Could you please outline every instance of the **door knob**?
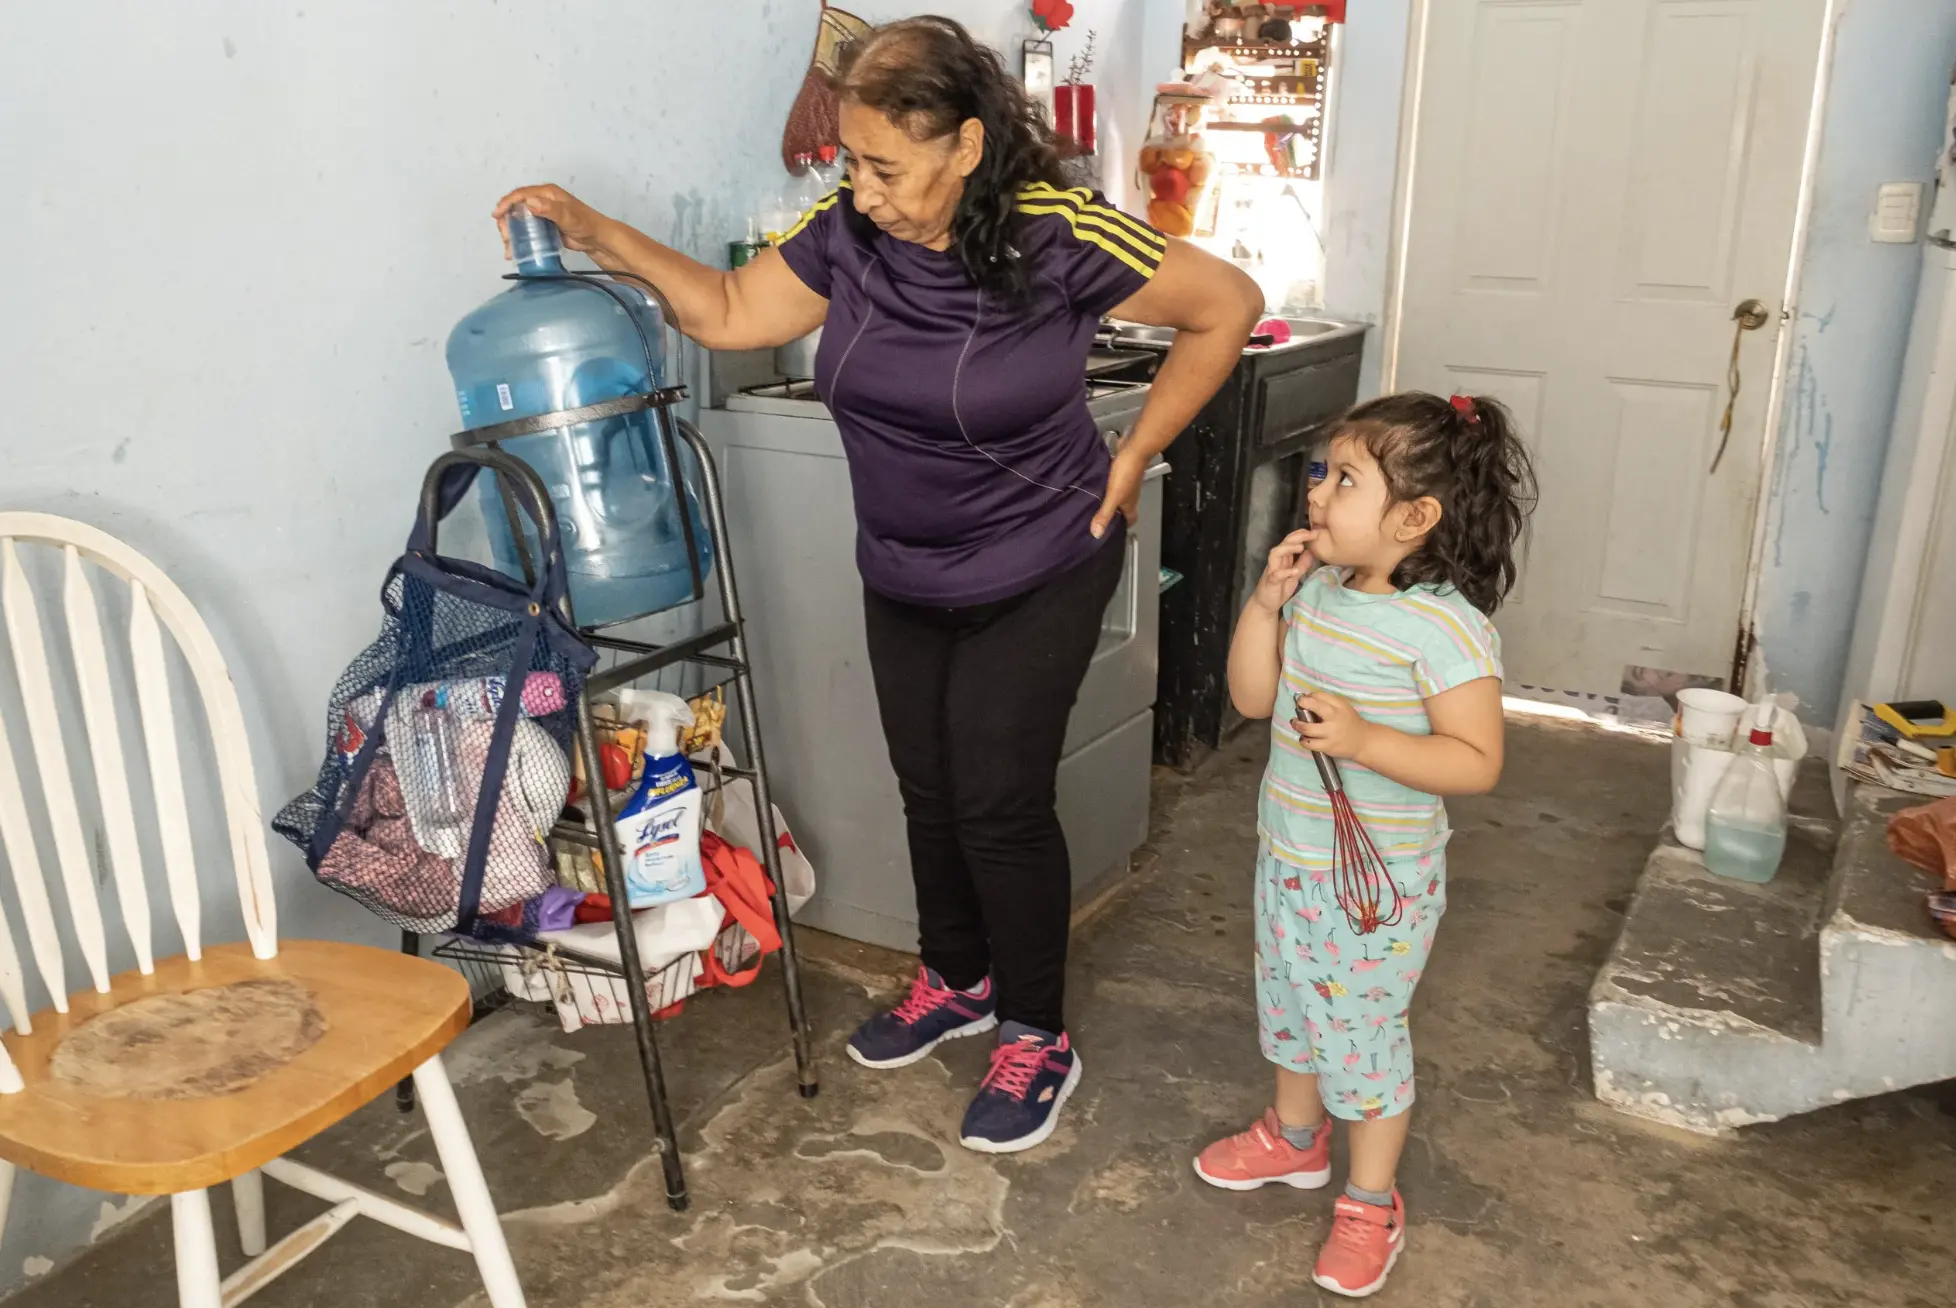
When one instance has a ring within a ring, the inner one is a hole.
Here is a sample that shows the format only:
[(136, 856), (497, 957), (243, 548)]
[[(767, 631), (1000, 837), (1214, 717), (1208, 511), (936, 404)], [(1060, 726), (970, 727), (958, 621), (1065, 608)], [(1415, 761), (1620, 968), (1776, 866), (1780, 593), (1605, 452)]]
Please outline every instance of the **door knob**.
[(1763, 327), (1769, 320), (1770, 314), (1765, 304), (1757, 298), (1749, 298), (1735, 306), (1732, 317), (1735, 327), (1727, 374), (1728, 400), (1719, 426), (1720, 440), (1708, 473), (1716, 474), (1729, 443), (1741, 381), (1739, 362), (1743, 334)]

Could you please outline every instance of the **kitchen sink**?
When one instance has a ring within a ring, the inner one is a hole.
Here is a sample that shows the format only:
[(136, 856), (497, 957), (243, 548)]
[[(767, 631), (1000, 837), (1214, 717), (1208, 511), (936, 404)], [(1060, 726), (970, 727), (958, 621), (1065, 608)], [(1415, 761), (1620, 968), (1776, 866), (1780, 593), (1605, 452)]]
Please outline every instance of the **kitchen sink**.
[[(1291, 339), (1283, 345), (1256, 347), (1263, 352), (1283, 352), (1321, 341), (1362, 333), (1364, 325), (1319, 318), (1286, 318), (1291, 330)], [(1172, 345), (1176, 334), (1173, 328), (1121, 322), (1110, 322), (1111, 334), (1107, 337), (1114, 348), (1131, 347), (1165, 349)]]
[(1112, 324), (1112, 341), (1117, 346), (1152, 346), (1163, 348), (1171, 346), (1177, 333), (1174, 328), (1116, 322)]

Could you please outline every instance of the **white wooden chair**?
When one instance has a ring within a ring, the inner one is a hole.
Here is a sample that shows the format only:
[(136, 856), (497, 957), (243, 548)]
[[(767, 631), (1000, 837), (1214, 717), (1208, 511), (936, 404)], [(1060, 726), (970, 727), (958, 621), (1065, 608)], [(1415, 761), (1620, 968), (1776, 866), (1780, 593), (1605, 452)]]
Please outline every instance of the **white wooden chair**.
[[(183, 1308), (231, 1308), (286, 1271), (358, 1214), (475, 1257), (492, 1308), (523, 1308), (522, 1291), (440, 1052), (468, 1023), (471, 997), (464, 979), (444, 966), (391, 951), (309, 939), (280, 942), (253, 764), (235, 689), (210, 633), (183, 593), (152, 563), (109, 534), (56, 516), (0, 511), (0, 595), (35, 779), (73, 930), (91, 985), (69, 994), (63, 950), (9, 722), (0, 719), (0, 854), (11, 876), (0, 887), (0, 992), (16, 1029), (0, 1035), (0, 1231), (18, 1166), (96, 1191), (171, 1196), (179, 1300)], [(394, 1085), (411, 1072), (461, 1220), (454, 1224), (281, 1156)], [(211, 731), (246, 941), (205, 947), (195, 858), (162, 633), (172, 636), (190, 668)], [(112, 688), (107, 646), (87, 563), (129, 586), (129, 657), (165, 878), (184, 953), (155, 959), (142, 849)], [(63, 720), (36, 597), (21, 557), (39, 547), (59, 551), (64, 579), (62, 601), (82, 728)], [(99, 829), (137, 969), (110, 977), (106, 936), (89, 855), (91, 829)], [(267, 1249), (263, 1175), (325, 1200), (332, 1207)], [(230, 1181), (247, 1265), (220, 1281), (208, 1187)], [(21, 922), (52, 1008), (31, 1014), (12, 922)], [(69, 757), (78, 744), (91, 763), (101, 822), (84, 826)]]

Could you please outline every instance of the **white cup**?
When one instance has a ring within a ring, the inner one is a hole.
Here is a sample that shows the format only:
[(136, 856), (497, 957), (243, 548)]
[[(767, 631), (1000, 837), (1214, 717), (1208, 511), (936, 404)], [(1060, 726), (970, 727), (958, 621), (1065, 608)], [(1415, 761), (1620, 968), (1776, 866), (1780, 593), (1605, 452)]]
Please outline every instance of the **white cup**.
[(1746, 701), (1742, 697), (1724, 691), (1706, 688), (1689, 688), (1679, 692), (1677, 697), (1681, 709), (1679, 733), (1688, 743), (1730, 748), (1737, 728), (1747, 707)]

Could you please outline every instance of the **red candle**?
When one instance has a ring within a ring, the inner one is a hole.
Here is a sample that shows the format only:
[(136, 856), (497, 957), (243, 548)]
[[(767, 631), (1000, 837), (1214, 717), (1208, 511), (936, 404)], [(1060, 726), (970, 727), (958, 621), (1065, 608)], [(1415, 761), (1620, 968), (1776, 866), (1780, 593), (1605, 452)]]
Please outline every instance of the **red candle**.
[(1054, 87), (1054, 127), (1060, 136), (1073, 140), (1085, 153), (1094, 153), (1096, 146), (1095, 90), (1091, 84), (1067, 84)]

